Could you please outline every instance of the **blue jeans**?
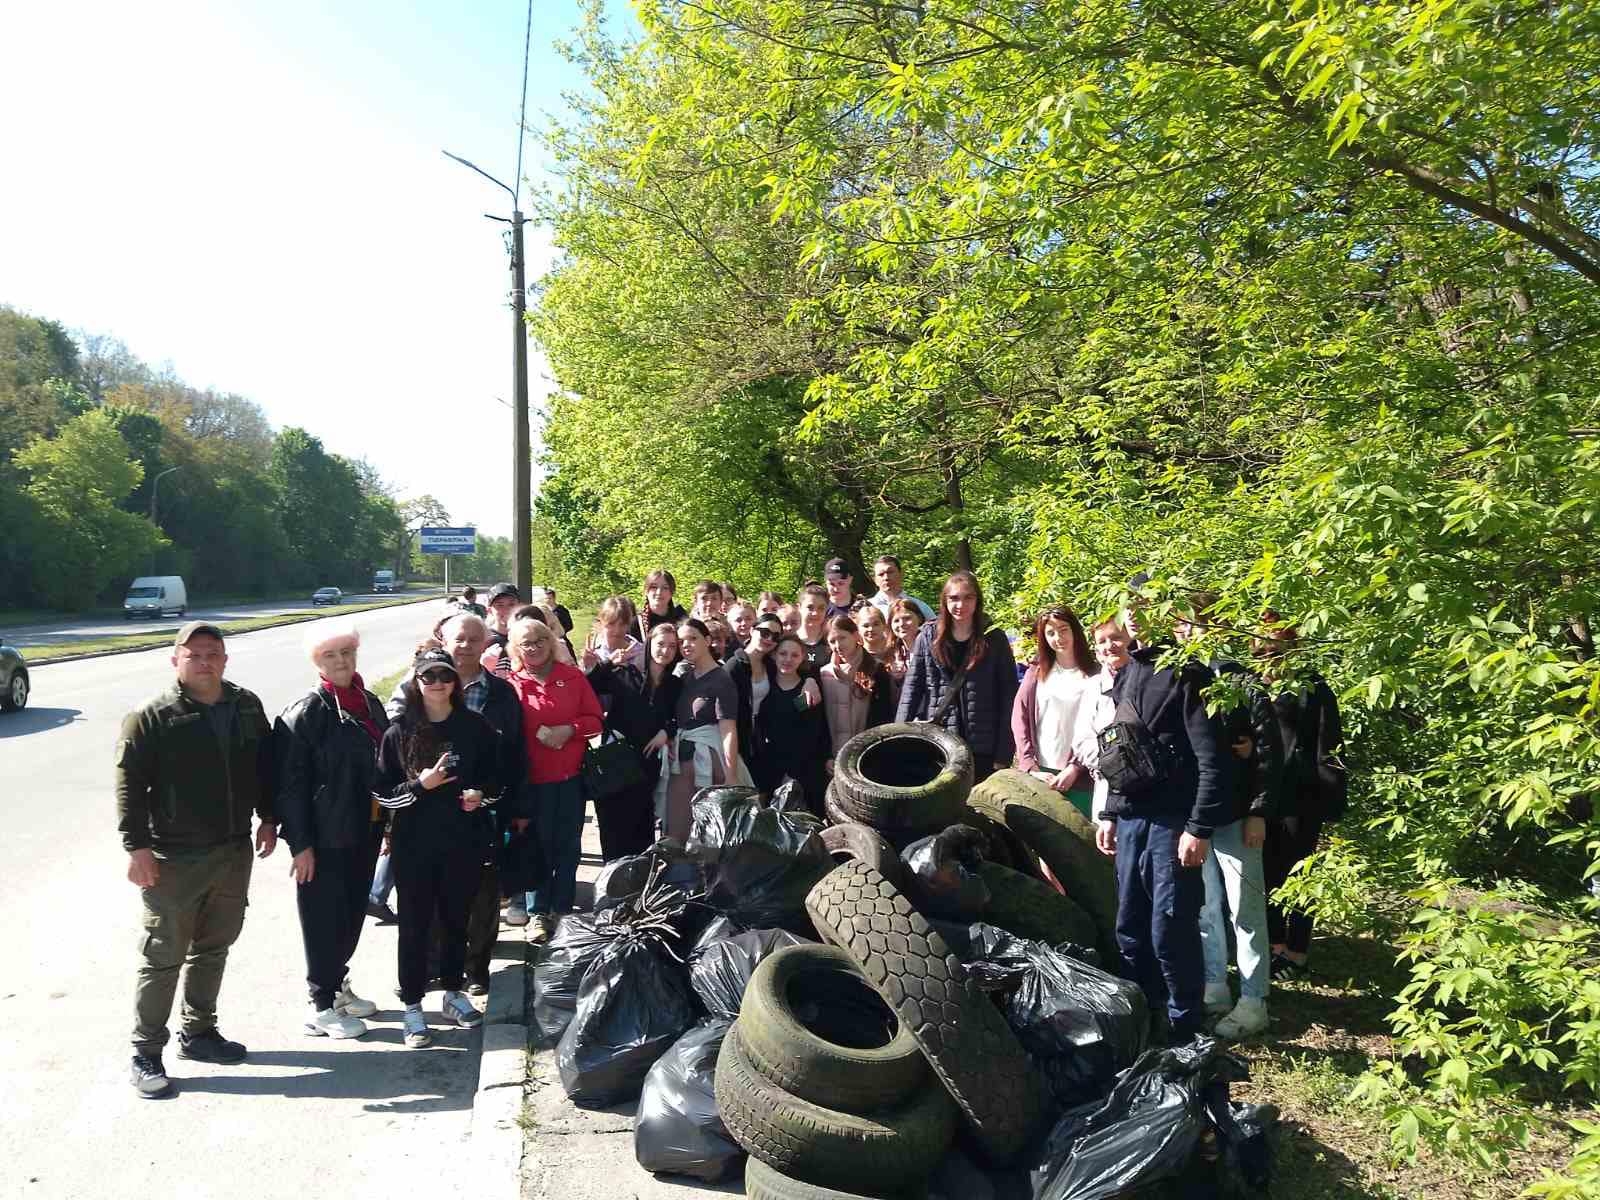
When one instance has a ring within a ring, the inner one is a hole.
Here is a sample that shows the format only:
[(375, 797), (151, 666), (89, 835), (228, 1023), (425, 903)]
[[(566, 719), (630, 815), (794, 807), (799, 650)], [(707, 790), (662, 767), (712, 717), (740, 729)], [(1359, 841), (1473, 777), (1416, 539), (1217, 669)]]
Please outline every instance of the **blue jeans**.
[(581, 855), (581, 844), (586, 802), (580, 777), (575, 777), (556, 783), (531, 784), (529, 791), (532, 821), (548, 865), (548, 873), (543, 883), (528, 892), (528, 910), (533, 913), (562, 915), (572, 910), (576, 894), (576, 877)]
[(1232, 916), (1242, 997), (1265, 1001), (1269, 992), (1268, 936), (1262, 848), (1248, 848), (1243, 844), (1244, 820), (1215, 829), (1203, 870), (1205, 894), (1201, 923), (1206, 983), (1225, 983), (1228, 969), (1227, 914)]
[(1128, 977), (1142, 987), (1153, 1013), (1165, 1005), (1175, 1041), (1186, 1039), (1202, 1029), (1204, 972), (1199, 924), (1204, 889), (1201, 868), (1179, 866), (1177, 851), (1186, 820), (1179, 816), (1149, 818), (1120, 816), (1116, 826), (1116, 868), (1119, 888), (1116, 935)]
[(368, 898), (375, 903), (386, 903), (395, 885), (393, 867), (393, 858), (392, 854), (380, 854), (372, 879)]

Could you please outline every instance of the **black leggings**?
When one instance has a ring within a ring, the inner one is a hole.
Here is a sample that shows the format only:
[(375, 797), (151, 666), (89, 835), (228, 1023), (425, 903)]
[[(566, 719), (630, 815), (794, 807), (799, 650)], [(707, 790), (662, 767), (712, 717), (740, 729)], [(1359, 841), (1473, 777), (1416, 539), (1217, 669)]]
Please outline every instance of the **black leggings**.
[(297, 886), (296, 898), (307, 965), (307, 979), (312, 1003), (318, 1011), (329, 1008), (348, 971), (348, 964), (358, 945), (366, 914), (366, 907), (382, 835), (381, 828), (374, 825), (368, 845), (337, 848), (315, 848), (313, 879)]
[[(1295, 833), (1290, 834), (1278, 820), (1270, 821), (1263, 850), (1264, 886), (1269, 895), (1284, 883), (1294, 866), (1315, 852), (1322, 827), (1321, 821), (1302, 817)], [(1303, 955), (1309, 951), (1313, 922), (1310, 915), (1295, 909), (1287, 909), (1268, 901), (1268, 932), (1270, 945), (1284, 945), (1291, 952)]]
[(399, 903), (398, 968), (401, 1000), (408, 1005), (422, 1002), (429, 980), (428, 951), (436, 914), (439, 928), (439, 977), (446, 990), (461, 991), (464, 975), (469, 912), (481, 878), (483, 850), (479, 845), (438, 849), (424, 846), (405, 847), (396, 843), (392, 851)]

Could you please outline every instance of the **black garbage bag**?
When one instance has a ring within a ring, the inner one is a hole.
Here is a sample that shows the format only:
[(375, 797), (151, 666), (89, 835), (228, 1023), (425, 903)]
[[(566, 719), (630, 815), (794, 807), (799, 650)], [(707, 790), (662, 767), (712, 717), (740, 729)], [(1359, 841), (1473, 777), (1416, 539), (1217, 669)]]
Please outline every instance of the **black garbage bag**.
[(811, 928), (803, 906), (808, 891), (835, 866), (820, 836), (821, 822), (794, 802), (796, 789), (778, 788), (771, 804), (764, 804), (756, 789), (730, 786), (703, 789), (693, 798), (691, 832), (685, 848), (688, 858), (701, 864), (705, 874), (706, 902), (746, 928), (791, 927), (803, 930)]
[(636, 1160), (645, 1169), (656, 1173), (690, 1175), (706, 1181), (717, 1181), (736, 1171), (746, 1154), (722, 1124), (714, 1094), (714, 1077), (719, 1050), (733, 1021), (710, 1016), (683, 1034), (648, 1070), (639, 1099), (634, 1134)]
[(609, 914), (596, 914), (571, 914), (563, 918), (542, 952), (534, 968), (534, 1022), (546, 1042), (559, 1040), (572, 1019), (585, 973), (620, 931), (613, 928)]
[(614, 939), (590, 966), (582, 981), (576, 1012), (557, 1046), (557, 1066), (566, 1095), (580, 1106), (605, 1106), (637, 1097), (649, 1069), (694, 1022), (696, 1015), (682, 965), (672, 958), (657, 936), (629, 934)]
[(981, 917), (990, 899), (989, 887), (977, 872), (988, 851), (988, 838), (973, 826), (957, 824), (946, 828), (943, 832), (912, 841), (900, 854), (906, 867), (905, 886), (915, 907), (926, 916), (952, 921), (974, 921)]
[(1219, 1103), (1226, 1107), (1229, 1083), (1249, 1077), (1246, 1066), (1215, 1039), (1199, 1038), (1180, 1047), (1146, 1051), (1117, 1081), (1106, 1097), (1067, 1111), (1050, 1132), (1032, 1174), (1033, 1200), (1113, 1200), (1165, 1181), (1181, 1179), (1187, 1172), (1204, 1135), (1214, 1128), (1212, 1112)]
[(709, 1014), (731, 1021), (738, 1016), (745, 989), (759, 962), (778, 950), (810, 941), (785, 929), (761, 929), (729, 934), (709, 941), (702, 938), (688, 962), (690, 986)]
[(1057, 1102), (1067, 1106), (1079, 1105), (1103, 1094), (1118, 1073), (1130, 1066), (1145, 1048), (1149, 1019), (1147, 1000), (1139, 987), (1041, 942), (1021, 938), (984, 923), (970, 927), (968, 973), (983, 990), (998, 995), (1008, 1024), (1047, 1078)]
[(1208, 1105), (1221, 1148), (1219, 1174), (1224, 1194), (1245, 1196), (1265, 1192), (1270, 1185), (1274, 1166), (1274, 1153), (1271, 1137), (1279, 1122), (1278, 1109), (1272, 1105), (1255, 1105), (1229, 1101), (1225, 1093), (1218, 1095), (1214, 1089)]
[(652, 857), (648, 853), (620, 858), (606, 864), (602, 869), (594, 884), (594, 909), (600, 912), (642, 892), (649, 880), (653, 864)]

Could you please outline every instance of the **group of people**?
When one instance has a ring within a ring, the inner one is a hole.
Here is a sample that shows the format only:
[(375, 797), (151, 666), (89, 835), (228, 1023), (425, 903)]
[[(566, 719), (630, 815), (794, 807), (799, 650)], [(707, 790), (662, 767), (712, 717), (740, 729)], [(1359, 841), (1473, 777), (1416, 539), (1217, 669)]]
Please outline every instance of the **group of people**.
[[(311, 996), (305, 1031), (335, 1038), (361, 1037), (377, 1006), (354, 992), (347, 972), (367, 914), (398, 921), (398, 987), (406, 1045), (430, 1044), (423, 996), (436, 981), (445, 1022), (474, 1026), (500, 917), (544, 942), (574, 905), (585, 809), (584, 749), (610, 740), (628, 744), (642, 766), (624, 788), (592, 797), (603, 858), (610, 861), (689, 834), (693, 794), (711, 784), (798, 785), (799, 800), (823, 818), (835, 751), (861, 730), (893, 721), (935, 721), (967, 742), (980, 779), (1006, 764), (1035, 775), (1096, 821), (1098, 846), (1117, 860), (1122, 964), (1182, 1037), (1218, 1013), (1223, 1036), (1245, 1037), (1265, 1026), (1268, 975), (1304, 969), (1311, 921), (1266, 900), (1344, 803), (1338, 710), (1326, 685), (1278, 686), (1279, 668), (1295, 632), (1269, 614), (1253, 671), (1233, 661), (1166, 667), (1129, 612), (1085, 630), (1069, 607), (1049, 608), (1033, 625), (1033, 659), (1019, 672), (1008, 636), (989, 621), (976, 576), (952, 572), (933, 607), (903, 591), (900, 562), (886, 554), (873, 563), (876, 594), (858, 595), (847, 563), (835, 558), (791, 600), (770, 590), (747, 602), (729, 584), (702, 580), (683, 609), (671, 571), (652, 571), (640, 599), (608, 596), (577, 647), (570, 614), (543, 588), (528, 604), (510, 583), (465, 597), (423, 637), (411, 667), (385, 707), (358, 674), (359, 633), (320, 622), (305, 648), (316, 676), (312, 689), (269, 723), (258, 697), (222, 677), (227, 658), (221, 629), (191, 621), (174, 640), (174, 685), (125, 720), (117, 756), (117, 805), (130, 876), (145, 900), (131, 1079), (141, 1097), (171, 1091), (162, 1056), (181, 967), (186, 963), (180, 1057), (237, 1063), (246, 1050), (217, 1031), (216, 1002), (228, 947), (240, 932), (250, 872), (251, 813), (259, 857), (288, 841)], [(1152, 785), (1118, 791), (1100, 769), (1105, 730), (1131, 719), (1147, 727), (1163, 766)], [(1211, 716), (1204, 693), (1218, 672), (1242, 682), (1243, 705)], [(1205, 637), (1209, 598), (1199, 596), (1175, 636)], [(1242, 988), (1236, 1004), (1227, 985), (1230, 924)]]

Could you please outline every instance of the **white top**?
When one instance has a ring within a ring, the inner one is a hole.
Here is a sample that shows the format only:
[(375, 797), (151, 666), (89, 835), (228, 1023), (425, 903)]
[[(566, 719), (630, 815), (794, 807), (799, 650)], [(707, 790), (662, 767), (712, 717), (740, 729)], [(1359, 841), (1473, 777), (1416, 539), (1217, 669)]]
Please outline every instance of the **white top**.
[(932, 619), (934, 615), (933, 610), (922, 600), (914, 596), (904, 593), (897, 597), (891, 597), (880, 589), (874, 596), (870, 597), (870, 602), (880, 609), (887, 619), (892, 602), (897, 599), (904, 599), (908, 601), (920, 611), (925, 622)]
[(1091, 679), (1093, 685), (1085, 702), (1080, 705), (1073, 735), (1073, 749), (1078, 760), (1090, 769), (1094, 782), (1091, 815), (1098, 820), (1102, 816), (1108, 796), (1108, 787), (1098, 772), (1098, 732), (1113, 722), (1116, 707), (1111, 692), (1115, 676), (1110, 670), (1103, 670)]
[(1036, 726), (1034, 732), (1040, 768), (1058, 771), (1074, 761), (1073, 742), (1079, 710), (1085, 697), (1092, 696), (1095, 679), (1073, 666), (1056, 665), (1038, 681), (1036, 695)]
[(752, 706), (753, 714), (758, 715), (770, 690), (770, 679), (763, 669), (758, 678), (753, 675), (751, 684)]

